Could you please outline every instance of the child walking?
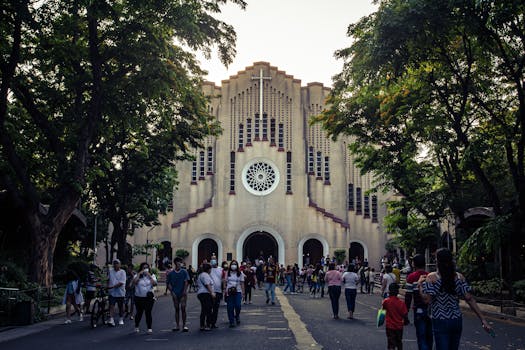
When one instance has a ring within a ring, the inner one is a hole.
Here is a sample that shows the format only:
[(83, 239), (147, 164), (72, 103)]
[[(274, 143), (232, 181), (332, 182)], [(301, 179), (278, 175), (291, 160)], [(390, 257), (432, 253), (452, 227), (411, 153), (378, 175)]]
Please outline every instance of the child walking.
[(402, 345), (403, 327), (405, 323), (405, 320), (408, 320), (408, 311), (404, 301), (400, 300), (397, 296), (399, 292), (399, 285), (394, 282), (389, 285), (389, 297), (382, 302), (382, 306), (386, 313), (386, 324), (387, 346), (388, 350), (402, 350)]

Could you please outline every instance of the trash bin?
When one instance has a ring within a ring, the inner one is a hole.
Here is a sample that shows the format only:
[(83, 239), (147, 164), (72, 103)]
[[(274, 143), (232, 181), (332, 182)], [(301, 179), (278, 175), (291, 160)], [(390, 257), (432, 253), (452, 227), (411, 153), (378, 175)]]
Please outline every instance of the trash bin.
[(34, 323), (35, 309), (33, 300), (27, 301), (20, 301), (15, 304), (15, 308), (13, 317), (13, 321), (14, 325), (29, 325)]

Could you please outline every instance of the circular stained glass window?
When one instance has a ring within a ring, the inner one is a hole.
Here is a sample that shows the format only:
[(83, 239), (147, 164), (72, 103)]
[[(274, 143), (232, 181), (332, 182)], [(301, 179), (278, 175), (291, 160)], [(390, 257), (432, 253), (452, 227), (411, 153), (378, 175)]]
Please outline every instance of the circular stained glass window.
[(270, 193), (277, 187), (279, 180), (279, 173), (277, 168), (271, 161), (264, 159), (254, 159), (245, 166), (242, 173), (242, 179), (244, 186), (250, 193), (262, 196)]

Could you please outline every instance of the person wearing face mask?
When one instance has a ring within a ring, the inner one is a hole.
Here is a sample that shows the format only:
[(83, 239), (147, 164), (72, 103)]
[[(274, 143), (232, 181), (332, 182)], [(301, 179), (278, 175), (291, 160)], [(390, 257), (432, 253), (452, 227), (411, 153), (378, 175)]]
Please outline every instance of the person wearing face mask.
[(139, 333), (139, 325), (144, 312), (146, 316), (147, 333), (152, 335), (152, 310), (154, 302), (154, 298), (153, 287), (157, 285), (157, 280), (154, 274), (150, 273), (149, 264), (145, 263), (140, 263), (139, 271), (132, 282), (135, 284), (135, 304), (136, 308), (135, 325), (135, 332)]
[(235, 260), (233, 260), (230, 265), (226, 278), (225, 282), (226, 286), (225, 290), (227, 295), (226, 299), (227, 305), (227, 310), (229, 322), (229, 327), (231, 328), (235, 327), (235, 322), (238, 326), (240, 323), (240, 318), (241, 304), (242, 298), (245, 292), (244, 285), (245, 275), (240, 271), (238, 262)]
[(175, 320), (176, 326), (171, 330), (176, 331), (180, 331), (180, 311), (182, 311), (182, 316), (183, 332), (188, 332), (188, 328), (186, 325), (186, 320), (187, 316), (186, 311), (187, 297), (187, 293), (189, 282), (189, 276), (187, 271), (181, 268), (182, 260), (179, 256), (173, 260), (175, 267), (167, 276), (166, 283), (168, 289), (171, 293), (175, 311)]
[(223, 290), (222, 292), (223, 284), (223, 268), (219, 267), (218, 264), (217, 259), (212, 256), (211, 263), (212, 268), (210, 274), (211, 279), (212, 277), (213, 283), (213, 289), (217, 297), (213, 299), (211, 321), (211, 328), (218, 328), (216, 324), (217, 323), (218, 313), (220, 302), (223, 296)]

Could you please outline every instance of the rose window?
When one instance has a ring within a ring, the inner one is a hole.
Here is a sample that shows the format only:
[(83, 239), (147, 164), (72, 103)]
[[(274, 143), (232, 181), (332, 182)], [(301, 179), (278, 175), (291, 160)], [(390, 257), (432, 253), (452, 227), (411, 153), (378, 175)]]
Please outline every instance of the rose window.
[(270, 193), (277, 187), (279, 179), (279, 172), (274, 164), (267, 160), (256, 159), (247, 164), (244, 169), (242, 178), (245, 188), (251, 193), (257, 195), (265, 195)]

